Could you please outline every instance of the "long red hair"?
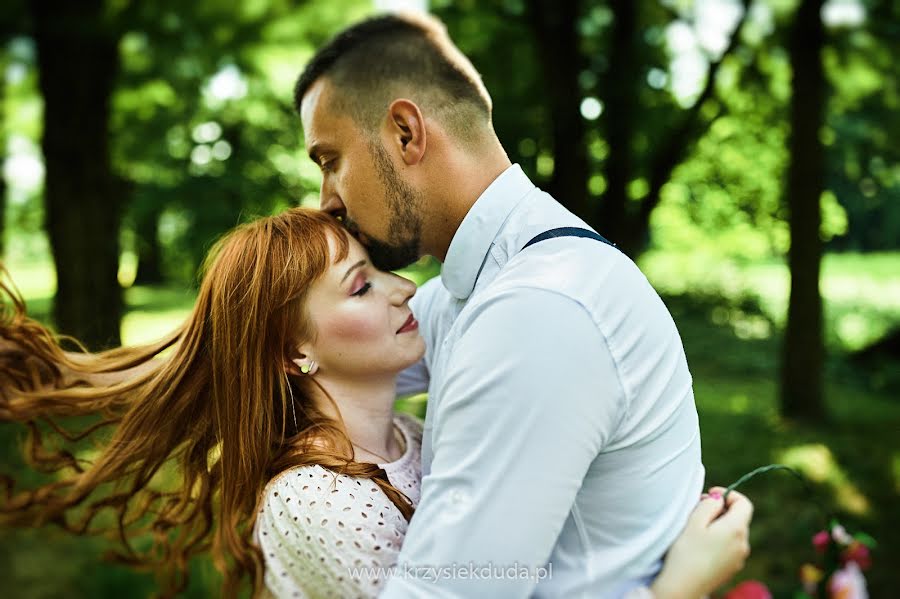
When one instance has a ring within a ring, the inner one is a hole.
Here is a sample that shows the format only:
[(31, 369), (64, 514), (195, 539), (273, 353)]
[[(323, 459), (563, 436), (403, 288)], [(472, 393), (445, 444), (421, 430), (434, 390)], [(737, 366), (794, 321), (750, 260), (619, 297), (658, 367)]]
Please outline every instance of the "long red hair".
[[(156, 570), (160, 579), (160, 596), (171, 597), (186, 588), (188, 559), (209, 550), (224, 579), (223, 595), (234, 597), (248, 576), (255, 594), (262, 589), (263, 559), (251, 536), (263, 488), (271, 477), (292, 466), (313, 464), (375, 481), (408, 519), (413, 508), (376, 465), (354, 462), (352, 447), (342, 422), (325, 416), (310, 399), (311, 378), (287, 377), (284, 366), (299, 342), (315, 336), (315, 326), (304, 309), (307, 290), (334, 262), (347, 256), (350, 242), (337, 220), (316, 210), (296, 208), (239, 226), (217, 241), (204, 264), (202, 282), (191, 316), (173, 333), (157, 343), (139, 347), (123, 347), (96, 354), (64, 352), (49, 329), (26, 316), (24, 303), (12, 284), (0, 279), (0, 290), (7, 299), (0, 315), (0, 420), (23, 423), (28, 429), (25, 456), (36, 469), (60, 473), (55, 481), (31, 490), (14, 490), (15, 481), (5, 476), (7, 490), (0, 514), (6, 524), (33, 526), (52, 521), (79, 535), (103, 532), (93, 520), (102, 509), (115, 511), (119, 559)], [(101, 450), (92, 462), (81, 459), (66, 444), (99, 437)], [(89, 426), (75, 433), (65, 428), (59, 420), (88, 415), (95, 417)], [(151, 535), (154, 543), (149, 551), (138, 551), (133, 541)], [(337, 255), (332, 257), (329, 241), (336, 242)], [(297, 428), (290, 412), (293, 394)]]

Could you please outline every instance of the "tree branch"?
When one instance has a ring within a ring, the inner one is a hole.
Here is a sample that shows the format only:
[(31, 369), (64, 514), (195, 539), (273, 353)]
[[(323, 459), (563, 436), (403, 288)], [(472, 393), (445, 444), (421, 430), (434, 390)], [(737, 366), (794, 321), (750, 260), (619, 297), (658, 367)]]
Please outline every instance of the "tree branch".
[(732, 54), (739, 44), (741, 31), (748, 16), (751, 0), (743, 0), (743, 12), (734, 29), (728, 45), (719, 58), (710, 64), (705, 85), (697, 99), (687, 111), (681, 122), (671, 133), (651, 161), (648, 197), (641, 203), (640, 220), (648, 219), (651, 212), (659, 204), (661, 187), (669, 181), (672, 172), (683, 160), (688, 151), (697, 140), (700, 134), (698, 126), (702, 105), (715, 94), (715, 86), (719, 70), (724, 61)]

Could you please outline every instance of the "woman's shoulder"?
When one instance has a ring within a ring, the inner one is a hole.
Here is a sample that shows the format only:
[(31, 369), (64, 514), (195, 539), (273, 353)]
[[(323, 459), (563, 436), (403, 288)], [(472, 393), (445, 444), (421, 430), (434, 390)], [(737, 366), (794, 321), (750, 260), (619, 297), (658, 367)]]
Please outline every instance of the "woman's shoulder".
[(271, 479), (264, 490), (259, 511), (260, 515), (267, 514), (279, 518), (289, 517), (301, 524), (313, 525), (316, 517), (327, 518), (331, 516), (339, 517), (341, 522), (354, 522), (368, 519), (372, 512), (384, 514), (379, 520), (390, 520), (390, 524), (398, 524), (404, 518), (375, 482), (370, 479), (339, 473), (319, 465), (304, 465), (286, 469)]
[(278, 488), (289, 487), (294, 491), (299, 490), (310, 495), (323, 492), (323, 482), (329, 485), (336, 484), (338, 477), (353, 478), (349, 476), (334, 472), (318, 464), (307, 464), (309, 465), (292, 466), (278, 473), (269, 480), (263, 494), (267, 498), (280, 497)]
[(266, 585), (278, 596), (288, 596), (299, 591), (300, 596), (336, 594), (350, 596), (375, 596), (380, 585), (379, 577), (353, 576), (349, 569), (389, 567), (395, 562), (408, 525), (400, 512), (372, 480), (338, 473), (321, 466), (306, 465), (289, 468), (272, 479), (266, 487), (256, 522), (255, 538), (264, 556), (266, 572)]
[(314, 508), (331, 507), (331, 503), (319, 502), (330, 498), (345, 497), (350, 498), (353, 490), (362, 487), (366, 479), (339, 473), (319, 465), (303, 465), (291, 467), (275, 475), (267, 484), (262, 495), (262, 507), (286, 507), (291, 503), (307, 512), (316, 510)]

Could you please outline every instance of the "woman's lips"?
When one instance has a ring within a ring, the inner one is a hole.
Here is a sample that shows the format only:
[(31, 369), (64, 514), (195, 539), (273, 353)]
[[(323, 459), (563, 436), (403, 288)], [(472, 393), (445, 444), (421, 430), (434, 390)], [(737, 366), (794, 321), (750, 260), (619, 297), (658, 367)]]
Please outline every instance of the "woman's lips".
[(401, 328), (397, 332), (397, 334), (403, 333), (415, 330), (418, 328), (418, 323), (415, 319), (412, 314), (411, 314), (407, 320)]

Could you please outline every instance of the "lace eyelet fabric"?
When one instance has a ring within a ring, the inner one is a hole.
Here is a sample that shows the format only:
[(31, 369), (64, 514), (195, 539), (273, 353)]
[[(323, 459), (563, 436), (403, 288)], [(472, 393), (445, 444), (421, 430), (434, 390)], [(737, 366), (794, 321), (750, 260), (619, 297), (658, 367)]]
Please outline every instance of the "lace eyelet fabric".
[[(276, 598), (375, 597), (386, 582), (386, 570), (395, 564), (409, 524), (402, 514), (375, 483), (368, 479), (339, 474), (320, 466), (302, 466), (285, 470), (272, 479), (266, 487), (254, 533), (265, 560), (265, 587)], [(380, 465), (385, 471), (391, 484), (406, 495), (415, 507), (420, 499), (421, 468), (420, 455), (422, 425), (415, 417), (398, 413), (394, 420), (407, 442), (404, 454), (396, 461)]]

